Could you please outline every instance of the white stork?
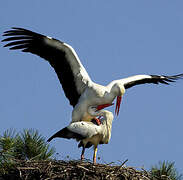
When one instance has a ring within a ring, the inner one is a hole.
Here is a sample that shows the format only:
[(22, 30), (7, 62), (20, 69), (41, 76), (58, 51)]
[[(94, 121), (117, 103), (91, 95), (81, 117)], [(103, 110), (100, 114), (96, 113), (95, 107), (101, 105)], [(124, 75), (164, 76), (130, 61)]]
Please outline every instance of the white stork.
[[(105, 110), (101, 110), (100, 114), (103, 116), (100, 118), (101, 124), (100, 126), (91, 121), (92, 122), (81, 121), (83, 122), (74, 122), (72, 123), (68, 126), (62, 129), (56, 133), (47, 140), (49, 143), (53, 138), (57, 138), (75, 139), (80, 142), (78, 146), (79, 147), (83, 147), (81, 155), (81, 160), (85, 159), (84, 158), (85, 147), (86, 148), (90, 148), (93, 144), (94, 148), (93, 161), (94, 165), (96, 162), (96, 157), (98, 144), (108, 144), (109, 141), (111, 137), (111, 132), (113, 117), (113, 113), (112, 113), (109, 111)], [(88, 108), (93, 111), (97, 110), (97, 108), (91, 107)]]
[[(21, 49), (24, 52), (29, 52), (37, 55), (43, 58), (49, 62), (54, 69), (59, 79), (66, 96), (69, 99), (70, 103), (74, 108), (72, 112), (72, 122), (83, 121), (90, 121), (94, 117), (100, 115), (100, 110), (106, 107), (111, 105), (115, 98), (117, 97), (116, 109), (114, 110), (118, 116), (122, 96), (125, 92), (125, 90), (136, 85), (148, 83), (152, 83), (156, 84), (160, 83), (167, 84), (176, 80), (183, 77), (183, 74), (181, 74), (170, 76), (148, 75), (137, 75), (126, 78), (113, 81), (106, 86), (100, 85), (93, 82), (90, 78), (88, 74), (83, 66), (80, 61), (74, 49), (69, 45), (56, 39), (46, 36), (21, 28), (12, 28), (11, 30), (4, 32), (3, 36), (7, 36), (9, 37), (1, 41), (13, 41), (5, 45), (5, 47), (10, 47), (11, 50)], [(98, 106), (97, 111), (92, 113), (92, 115), (88, 112), (90, 106)]]

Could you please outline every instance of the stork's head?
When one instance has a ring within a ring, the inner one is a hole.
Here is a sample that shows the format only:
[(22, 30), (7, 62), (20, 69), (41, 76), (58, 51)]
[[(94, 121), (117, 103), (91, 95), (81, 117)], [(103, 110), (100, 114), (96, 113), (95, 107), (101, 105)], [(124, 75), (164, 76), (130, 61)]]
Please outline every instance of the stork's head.
[(104, 120), (108, 121), (108, 122), (112, 127), (112, 122), (114, 117), (112, 112), (105, 110), (103, 110), (101, 114), (103, 115)]
[(125, 89), (123, 85), (121, 84), (119, 84), (119, 88), (120, 92), (119, 94), (121, 94), (118, 96), (123, 96), (125, 92)]
[(125, 89), (123, 84), (119, 82), (117, 82), (113, 85), (112, 89), (113, 93), (117, 96), (123, 96), (125, 92)]

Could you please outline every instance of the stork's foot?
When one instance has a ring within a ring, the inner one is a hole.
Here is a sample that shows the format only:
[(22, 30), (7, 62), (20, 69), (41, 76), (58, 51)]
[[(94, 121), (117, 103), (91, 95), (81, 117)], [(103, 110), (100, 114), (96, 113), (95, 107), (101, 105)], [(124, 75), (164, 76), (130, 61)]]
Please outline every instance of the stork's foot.
[(84, 161), (84, 155), (81, 155), (81, 161)]
[(96, 165), (97, 163), (96, 162), (96, 158), (93, 159), (93, 164)]
[(84, 159), (85, 148), (84, 144), (83, 147), (81, 155), (81, 161), (85, 160)]

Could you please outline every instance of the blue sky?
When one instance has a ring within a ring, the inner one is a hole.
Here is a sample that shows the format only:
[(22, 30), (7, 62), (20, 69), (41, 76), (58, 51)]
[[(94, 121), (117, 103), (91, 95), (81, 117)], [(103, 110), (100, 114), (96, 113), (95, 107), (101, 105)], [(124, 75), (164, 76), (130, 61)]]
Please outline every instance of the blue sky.
[[(1, 23), (0, 30), (1, 34), (12, 27), (23, 27), (58, 39), (67, 42), (75, 49), (83, 64), (93, 81), (105, 85), (113, 80), (137, 74), (157, 74), (170, 75), (183, 73), (183, 13), (182, 9), (183, 5), (183, 1), (160, 0), (151, 1), (143, 0), (120, 1), (122, 0), (111, 1), (97, 0), (89, 1), (79, 0), (75, 1), (57, 0), (51, 1), (45, 0), (27, 1), (21, 0), (17, 1), (7, 0), (1, 2), (0, 11), (0, 19)], [(175, 161), (176, 166), (178, 170), (183, 172), (182, 161), (183, 145), (182, 140), (183, 134), (182, 130), (183, 124), (182, 109), (183, 111), (183, 79), (168, 86), (164, 85), (143, 85), (129, 89), (124, 96), (119, 116), (114, 118), (111, 140), (109, 144), (99, 146), (98, 155), (101, 159), (97, 162), (103, 163), (118, 162), (128, 159), (127, 165), (139, 168), (143, 166), (147, 169), (161, 160)], [(37, 56), (16, 51), (10, 51), (1, 44), (0, 49), (1, 58), (0, 63), (0, 118), (1, 124), (0, 129), (0, 133), (9, 128), (14, 128), (20, 131), (24, 128), (34, 128), (39, 130), (41, 134), (47, 138), (60, 129), (68, 125), (71, 120), (71, 114), (72, 108), (65, 97), (55, 73), (48, 63)], [(56, 139), (50, 144), (56, 147), (56, 151), (59, 153), (58, 158), (65, 159), (68, 154), (71, 159), (79, 159), (81, 150), (77, 148), (77, 143), (73, 140)], [(91, 149), (86, 151), (86, 157), (92, 159), (93, 150)], [(114, 112), (114, 107), (107, 108)]]

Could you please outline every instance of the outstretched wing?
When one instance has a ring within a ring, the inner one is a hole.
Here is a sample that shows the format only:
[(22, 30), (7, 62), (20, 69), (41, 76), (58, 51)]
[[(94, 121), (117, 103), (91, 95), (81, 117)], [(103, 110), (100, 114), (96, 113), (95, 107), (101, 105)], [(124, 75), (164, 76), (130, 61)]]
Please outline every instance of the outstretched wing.
[(49, 62), (54, 69), (58, 77), (66, 96), (69, 100), (71, 105), (74, 106), (76, 105), (80, 96), (85, 89), (91, 81), (90, 77), (81, 63), (74, 49), (69, 45), (65, 43), (50, 37), (46, 36), (21, 28), (12, 28), (11, 30), (4, 32), (3, 36), (9, 37), (1, 41), (5, 42), (12, 41), (7, 44), (3, 47), (10, 47), (11, 50), (15, 50), (19, 49), (25, 52), (29, 52), (37, 55), (43, 58)]
[(137, 75), (126, 78), (120, 80), (116, 80), (118, 81), (124, 85), (125, 89), (131, 88), (132, 87), (136, 85), (144, 84), (148, 83), (155, 84), (160, 84), (158, 83), (166, 84), (168, 85), (169, 83), (174, 82), (179, 79), (182, 78), (183, 78), (183, 74), (180, 74), (176, 75), (170, 76), (150, 75)]

